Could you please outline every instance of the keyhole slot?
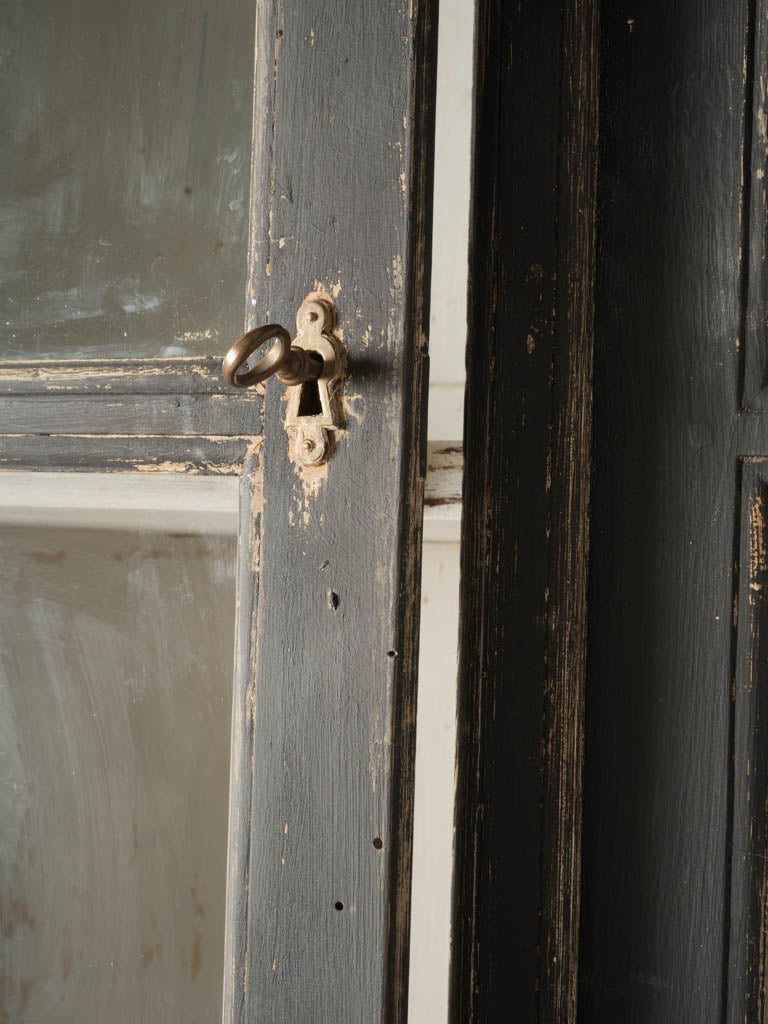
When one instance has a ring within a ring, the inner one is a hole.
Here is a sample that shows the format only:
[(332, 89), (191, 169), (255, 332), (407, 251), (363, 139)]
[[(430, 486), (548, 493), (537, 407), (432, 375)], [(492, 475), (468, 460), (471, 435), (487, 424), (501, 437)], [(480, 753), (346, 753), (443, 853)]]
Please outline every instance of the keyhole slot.
[(317, 380), (310, 380), (301, 384), (301, 389), (299, 397), (298, 412), (298, 417), (314, 417), (322, 414), (323, 410)]

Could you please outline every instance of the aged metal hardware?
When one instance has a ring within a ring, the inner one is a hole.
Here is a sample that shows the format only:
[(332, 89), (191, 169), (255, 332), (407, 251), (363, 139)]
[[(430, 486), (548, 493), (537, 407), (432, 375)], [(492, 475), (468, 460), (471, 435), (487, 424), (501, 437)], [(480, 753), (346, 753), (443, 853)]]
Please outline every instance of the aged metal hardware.
[(307, 298), (301, 306), (296, 316), (297, 334), (292, 347), (318, 355), (322, 361), (322, 370), (316, 379), (291, 388), (286, 412), (285, 427), (293, 436), (294, 454), (297, 461), (309, 466), (315, 466), (327, 461), (332, 451), (332, 432), (343, 426), (338, 403), (334, 401), (334, 393), (343, 372), (343, 349), (332, 333), (336, 320), (336, 312), (332, 303), (326, 299)]
[[(235, 387), (247, 387), (263, 382), (274, 374), (286, 385), (295, 385), (318, 377), (322, 369), (321, 360), (301, 348), (293, 347), (288, 331), (275, 323), (251, 330), (234, 342), (226, 354), (222, 366), (222, 372), (226, 382)], [(253, 367), (240, 372), (247, 364), (249, 357), (260, 347), (273, 338), (276, 342)]]
[[(273, 374), (290, 389), (285, 420), (285, 426), (291, 438), (295, 459), (306, 466), (317, 466), (327, 461), (332, 449), (331, 432), (342, 427), (340, 411), (333, 395), (344, 369), (343, 349), (332, 333), (336, 320), (335, 308), (328, 299), (308, 297), (299, 308), (296, 319), (297, 335), (292, 341), (286, 328), (276, 324), (265, 325), (248, 332), (233, 344), (224, 358), (222, 369), (225, 380), (234, 387), (246, 387), (265, 381)], [(273, 338), (274, 344), (252, 369), (247, 367), (248, 358), (262, 345)]]

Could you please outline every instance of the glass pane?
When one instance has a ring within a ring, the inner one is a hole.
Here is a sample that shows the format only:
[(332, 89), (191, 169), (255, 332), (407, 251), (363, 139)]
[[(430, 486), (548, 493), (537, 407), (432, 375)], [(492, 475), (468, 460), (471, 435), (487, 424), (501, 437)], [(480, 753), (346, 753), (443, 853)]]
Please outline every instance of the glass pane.
[(68, 1024), (74, 1021), (168, 1024), (207, 1024), (220, 1018), (226, 865), (231, 694), (235, 596), (235, 537), (7, 526), (0, 528), (0, 824), (0, 1020)]
[(249, 0), (6, 0), (0, 7), (1, 48), (0, 181), (0, 359), (220, 354), (242, 332), (245, 298), (255, 3)]

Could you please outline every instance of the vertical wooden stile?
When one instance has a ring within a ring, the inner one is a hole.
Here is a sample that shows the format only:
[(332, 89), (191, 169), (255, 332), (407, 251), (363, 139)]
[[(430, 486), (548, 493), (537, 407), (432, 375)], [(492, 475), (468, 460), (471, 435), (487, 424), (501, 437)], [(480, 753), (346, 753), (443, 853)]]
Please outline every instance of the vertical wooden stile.
[(436, 3), (324, 5), (267, 0), (258, 6), (248, 327), (273, 320), (292, 327), (298, 307), (310, 291), (332, 298), (338, 312), (337, 333), (349, 352), (349, 372), (342, 394), (346, 425), (327, 466), (308, 470), (292, 461), (285, 429), (282, 388), (266, 387), (262, 470), (258, 605), (250, 621), (241, 613), (233, 760), (224, 1015), (228, 1024), (295, 1022), (368, 1024), (405, 1021), (406, 1010), (421, 522), (425, 466), (428, 297), (436, 26)]
[(453, 1024), (501, 1021), (512, 1012), (522, 1020), (563, 1024), (575, 1020), (578, 953), (582, 732), (587, 569), (597, 120), (597, 5), (592, 2), (511, 5), (485, 0), (479, 4), (477, 26), (463, 513), (456, 827), (451, 1014)]

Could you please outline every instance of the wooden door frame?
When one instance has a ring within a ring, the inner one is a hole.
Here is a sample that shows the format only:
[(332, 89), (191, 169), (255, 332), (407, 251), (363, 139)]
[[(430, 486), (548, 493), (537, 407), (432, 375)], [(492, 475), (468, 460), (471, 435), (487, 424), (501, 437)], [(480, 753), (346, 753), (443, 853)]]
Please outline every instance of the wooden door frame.
[(561, 4), (506, 4), (501, 0), (478, 0), (476, 35), (467, 383), (465, 418), (455, 863), (450, 1020), (457, 1024), (501, 1021), (512, 1013), (527, 1021), (565, 1024), (576, 1020), (580, 867), (581, 792), (589, 509), (598, 101), (597, 0), (569, 0)]
[(329, 464), (311, 478), (290, 461), (280, 385), (245, 393), (231, 392), (221, 380), (219, 359), (135, 359), (0, 363), (0, 470), (28, 470), (237, 474), (242, 478), (224, 992), (224, 1021), (404, 1021), (406, 1017), (421, 530), (426, 464), (426, 401), (437, 0), (419, 0), (400, 8), (368, 0), (349, 10), (267, 1), (257, 6), (252, 179), (246, 327), (277, 320), (291, 328), (299, 305), (309, 291), (329, 295), (338, 309), (338, 332), (350, 356), (344, 395), (346, 426)]

